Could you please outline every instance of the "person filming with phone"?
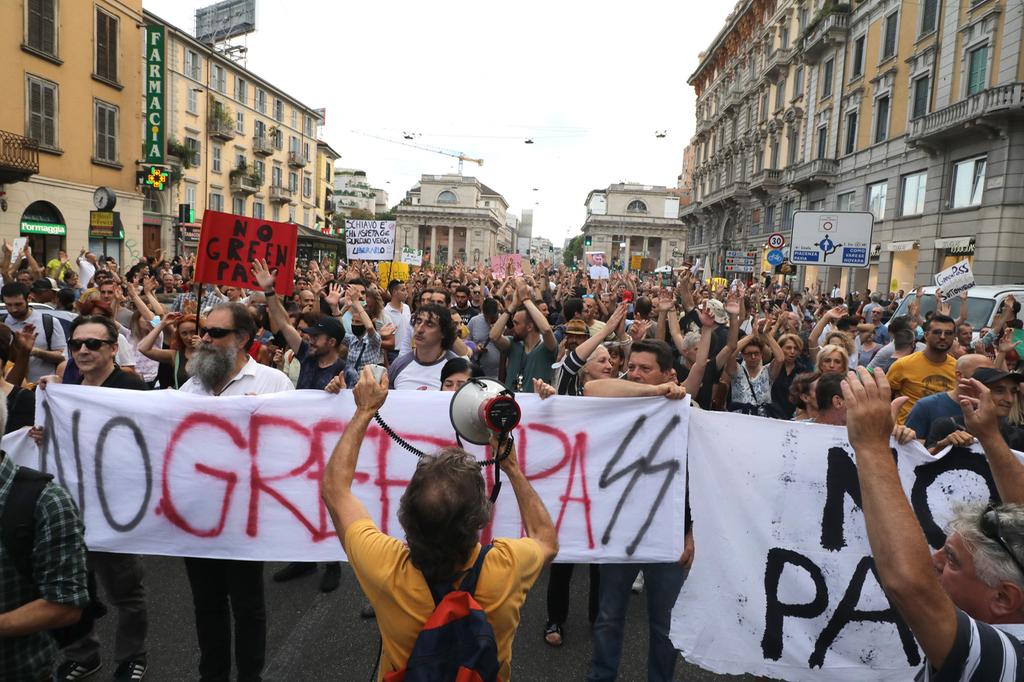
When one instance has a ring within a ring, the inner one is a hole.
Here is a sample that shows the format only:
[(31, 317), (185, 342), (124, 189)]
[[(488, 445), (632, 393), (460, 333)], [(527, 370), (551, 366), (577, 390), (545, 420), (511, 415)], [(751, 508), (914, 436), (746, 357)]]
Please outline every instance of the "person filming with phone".
[[(436, 618), (436, 596), (453, 589), (469, 591), (493, 632), (493, 645), (472, 666), (490, 662), (501, 681), (510, 679), (512, 644), (525, 598), (543, 567), (552, 561), (558, 550), (557, 534), (547, 509), (519, 467), (514, 444), (499, 465), (514, 491), (526, 538), (494, 538), (489, 545), (480, 546), (480, 531), (489, 523), (493, 511), (479, 463), (463, 449), (451, 447), (421, 457), (400, 502), (397, 516), (405, 535), (405, 542), (380, 531), (361, 501), (351, 491), (362, 442), (370, 423), (388, 396), (388, 376), (375, 380), (370, 367), (365, 367), (353, 392), (356, 408), (325, 469), (322, 481), (322, 496), (357, 579), (375, 609), (382, 640), (378, 679), (407, 667), (410, 676), (416, 664), (409, 657)], [(490, 457), (499, 449), (495, 438), (491, 438)]]

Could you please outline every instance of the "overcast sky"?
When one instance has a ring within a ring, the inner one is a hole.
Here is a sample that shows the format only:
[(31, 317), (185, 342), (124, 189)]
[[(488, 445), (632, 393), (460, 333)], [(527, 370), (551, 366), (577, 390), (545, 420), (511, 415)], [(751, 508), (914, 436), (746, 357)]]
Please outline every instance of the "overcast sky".
[[(697, 66), (697, 58), (721, 28), (732, 2), (661, 2), (642, 0), (620, 3), (523, 0), (517, 3), (290, 0), (257, 0), (257, 32), (237, 41), (248, 45), (247, 68), (310, 106), (328, 109), (323, 138), (343, 156), (338, 165), (366, 170), (371, 185), (386, 189), (392, 206), (425, 174), (457, 172), (456, 159), (373, 139), (361, 133), (402, 140), (404, 132), (421, 135), (413, 142), (454, 150), (485, 161), (482, 168), (468, 162), (463, 169), (503, 195), (514, 213), (534, 209), (534, 236), (548, 236), (556, 245), (579, 231), (585, 217), (584, 202), (588, 191), (622, 181), (674, 187), (681, 168), (682, 150), (693, 133), (695, 96), (685, 81)], [(174, 25), (193, 32), (195, 8), (212, 4), (203, 0), (144, 0), (144, 7)]]

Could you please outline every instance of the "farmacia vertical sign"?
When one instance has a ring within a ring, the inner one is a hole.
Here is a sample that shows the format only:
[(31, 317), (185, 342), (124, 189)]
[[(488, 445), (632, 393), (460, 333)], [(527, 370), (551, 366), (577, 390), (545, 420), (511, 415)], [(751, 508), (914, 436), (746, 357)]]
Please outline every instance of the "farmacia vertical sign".
[(165, 136), (164, 132), (165, 92), (165, 26), (151, 24), (146, 27), (146, 53), (145, 106), (146, 111), (145, 126), (145, 164), (164, 164)]

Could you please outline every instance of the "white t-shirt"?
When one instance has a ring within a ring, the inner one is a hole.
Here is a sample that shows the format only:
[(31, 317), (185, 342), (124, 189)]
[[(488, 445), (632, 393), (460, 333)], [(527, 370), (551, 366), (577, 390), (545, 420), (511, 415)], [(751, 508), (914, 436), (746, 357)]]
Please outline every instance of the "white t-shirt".
[[(48, 348), (43, 317), (43, 313), (36, 309), (31, 309), (28, 316), (23, 320), (16, 320), (12, 315), (8, 314), (4, 323), (15, 333), (19, 332), (28, 324), (34, 325), (36, 336), (34, 347), (47, 350), (66, 352), (66, 340), (64, 330), (59, 320), (53, 317), (52, 322), (52, 332)], [(52, 363), (34, 356), (29, 359), (27, 378), (29, 382), (37, 382), (40, 377), (54, 374), (58, 363)]]
[(411, 350), (412, 333), (411, 316), (411, 312), (409, 306), (403, 302), (401, 311), (394, 309), (390, 303), (384, 306), (384, 311), (388, 319), (395, 327), (396, 349), (399, 354), (405, 353)]
[[(252, 394), (264, 394), (295, 390), (288, 376), (279, 370), (258, 363), (249, 356), (246, 363), (231, 380), (219, 395), (224, 396), (234, 396)], [(213, 395), (193, 376), (180, 388), (181, 392), (203, 395)]]
[(440, 390), (441, 386), (440, 375), (445, 363), (450, 359), (459, 357), (454, 351), (448, 350), (437, 361), (429, 364), (422, 364), (416, 358), (415, 351), (411, 351), (398, 357), (391, 365), (389, 371), (389, 385), (396, 390)]

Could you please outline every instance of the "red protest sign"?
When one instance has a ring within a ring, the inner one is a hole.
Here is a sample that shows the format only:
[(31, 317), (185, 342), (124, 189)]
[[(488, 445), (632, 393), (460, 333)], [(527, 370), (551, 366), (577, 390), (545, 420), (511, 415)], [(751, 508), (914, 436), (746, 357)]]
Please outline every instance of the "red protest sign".
[(208, 210), (204, 213), (196, 264), (195, 282), (258, 289), (259, 285), (252, 275), (251, 266), (254, 259), (265, 259), (271, 271), (277, 270), (276, 290), (279, 295), (289, 295), (293, 292), (297, 242), (297, 225), (216, 212)]

